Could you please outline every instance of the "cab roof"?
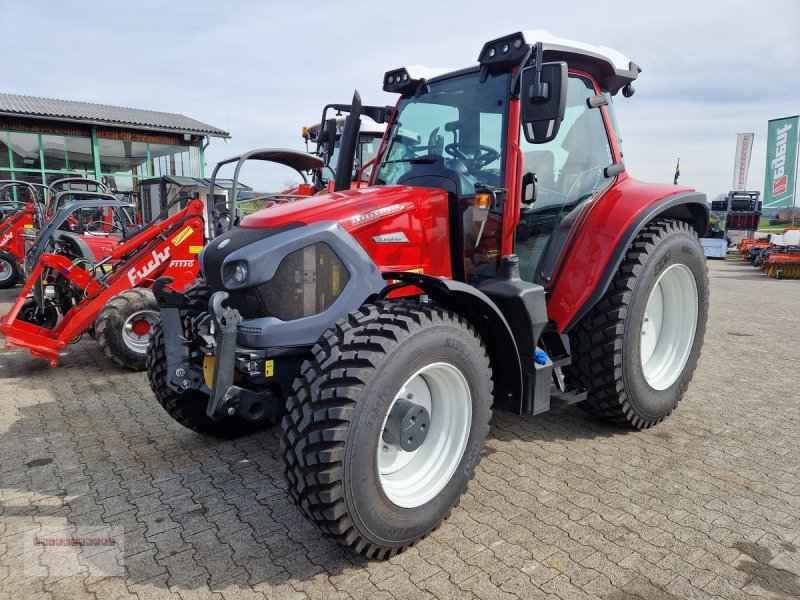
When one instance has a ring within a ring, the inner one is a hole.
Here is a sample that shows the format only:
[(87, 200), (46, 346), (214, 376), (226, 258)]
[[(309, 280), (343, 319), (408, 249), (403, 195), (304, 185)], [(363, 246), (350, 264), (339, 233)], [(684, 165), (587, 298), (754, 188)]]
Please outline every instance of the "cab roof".
[(539, 42), (542, 47), (542, 60), (546, 62), (566, 62), (570, 68), (584, 71), (595, 77), (603, 90), (614, 94), (637, 79), (642, 69), (619, 51), (609, 48), (557, 37), (544, 30), (527, 30), (507, 35), (488, 42), (484, 45), (478, 57), (478, 66), (459, 70), (430, 68), (418, 65), (387, 71), (384, 77), (384, 90), (390, 92), (410, 93), (420, 81), (432, 82), (479, 69), (484, 69), (490, 72), (506, 72), (526, 61), (526, 65), (535, 58), (534, 47)]

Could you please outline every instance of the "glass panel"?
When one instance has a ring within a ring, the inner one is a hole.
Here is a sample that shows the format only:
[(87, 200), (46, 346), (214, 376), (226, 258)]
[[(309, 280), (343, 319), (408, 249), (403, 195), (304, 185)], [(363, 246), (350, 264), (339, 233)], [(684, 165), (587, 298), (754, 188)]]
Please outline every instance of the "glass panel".
[(39, 138), (38, 134), (34, 134), (15, 132), (8, 132), (7, 143), (11, 150), (13, 166), (18, 168), (33, 169), (41, 169), (39, 150)]
[(193, 177), (201, 177), (200, 150), (199, 146), (193, 146), (189, 148), (190, 172), (186, 175)]
[(94, 161), (92, 151), (91, 138), (73, 137), (66, 137), (67, 157), (70, 170), (74, 170), (94, 172)]
[(10, 167), (8, 132), (0, 131), (0, 168), (6, 168)]
[(103, 177), (103, 183), (106, 184), (109, 189), (113, 191), (124, 192), (129, 192), (134, 191), (137, 187), (138, 178), (118, 175), (107, 175)]
[(167, 175), (182, 175), (183, 165), (183, 159), (181, 155), (186, 147), (174, 145), (154, 144), (150, 144), (150, 152), (153, 169), (153, 175), (157, 177)]
[(425, 171), (425, 176), (436, 176), (453, 181), (461, 196), (473, 195), (476, 182), (497, 187), (502, 185), (500, 157), (503, 153), (504, 132), (502, 125), (506, 108), (509, 74), (493, 76), (482, 82), (477, 72), (432, 83), (428, 92), (400, 101), (390, 134), (388, 154), (378, 173), (379, 183), (395, 184)]
[(542, 144), (530, 144), (520, 133), (520, 146), (523, 153), (523, 174), (534, 173), (537, 179), (537, 198), (533, 204), (523, 204), (515, 237), (515, 251), (520, 257), (520, 276), (527, 281), (537, 281), (541, 262), (553, 232), (564, 218), (580, 208), (598, 190), (611, 182), (604, 177), (603, 169), (613, 162), (607, 134), (601, 110), (587, 108), (587, 99), (595, 94), (594, 84), (584, 76), (569, 75), (566, 113), (555, 140)]
[(111, 174), (144, 175), (147, 161), (147, 143), (104, 139), (98, 139), (101, 168), (101, 172)]
[(189, 148), (187, 147), (182, 147), (182, 149), (174, 155), (175, 174), (181, 176), (191, 176), (192, 171), (190, 159)]
[(52, 170), (68, 170), (66, 158), (66, 138), (63, 136), (49, 135), (42, 135), (42, 146), (44, 158), (44, 163), (45, 169)]
[(510, 74), (491, 75), (484, 80), (478, 71), (430, 83), (427, 91), (413, 97), (400, 99), (388, 138), (388, 150), (377, 173), (377, 181), (388, 185), (417, 181), (419, 185), (441, 187), (458, 200), (459, 219), (452, 224), (455, 231), (461, 230), (464, 251), (463, 276), (471, 284), (494, 275), (500, 255), (499, 243), (502, 224), (502, 205), (492, 206), (489, 215), (474, 207), (476, 184), (498, 188), (503, 185), (503, 161), (507, 102)]

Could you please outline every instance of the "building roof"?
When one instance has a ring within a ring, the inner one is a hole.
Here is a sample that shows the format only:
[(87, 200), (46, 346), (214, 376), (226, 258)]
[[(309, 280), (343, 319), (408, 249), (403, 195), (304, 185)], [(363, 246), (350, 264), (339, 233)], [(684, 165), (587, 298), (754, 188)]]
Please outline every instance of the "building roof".
[(119, 127), (175, 133), (184, 133), (226, 138), (230, 137), (228, 132), (179, 114), (98, 104), (86, 102), (64, 100), (0, 93), (0, 116), (24, 117)]

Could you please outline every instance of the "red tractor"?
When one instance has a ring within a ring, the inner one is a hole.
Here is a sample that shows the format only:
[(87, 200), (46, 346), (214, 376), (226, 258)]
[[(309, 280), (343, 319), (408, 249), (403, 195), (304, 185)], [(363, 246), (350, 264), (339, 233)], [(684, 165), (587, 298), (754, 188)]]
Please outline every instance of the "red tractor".
[(282, 415), (282, 450), (289, 493), (302, 512), (328, 536), (369, 557), (388, 558), (434, 531), (457, 503), (480, 459), (492, 408), (534, 415), (578, 402), (595, 416), (640, 429), (658, 424), (676, 408), (696, 368), (706, 326), (708, 298), (707, 269), (698, 236), (705, 233), (709, 220), (705, 196), (686, 187), (640, 183), (626, 173), (613, 114), (612, 95), (630, 96), (640, 68), (615, 51), (556, 39), (537, 32), (513, 34), (485, 43), (475, 66), (446, 74), (397, 68), (384, 74), (383, 90), (399, 93), (369, 186), (351, 190), (350, 171), (361, 112), (357, 96), (343, 131), (334, 191), (250, 215), (208, 245), (199, 257), (204, 281), (181, 293), (156, 285), (162, 320), (155, 328), (147, 358), (149, 382), (159, 402), (176, 421), (199, 433), (229, 437), (255, 430)]
[[(0, 225), (0, 290), (12, 287), (25, 277), (24, 263), (27, 244), (45, 224), (52, 217), (69, 201), (88, 197), (96, 199), (103, 197), (116, 201), (101, 182), (81, 177), (70, 177), (55, 181), (48, 186), (15, 180), (0, 181), (0, 212), (4, 218)], [(120, 235), (101, 223), (107, 222), (112, 212), (111, 207), (85, 215), (81, 222), (74, 216), (70, 216), (61, 226), (62, 230), (75, 238), (76, 242), (86, 246), (95, 254), (105, 256), (121, 239)]]
[(15, 286), (22, 274), (22, 263), (25, 251), (25, 232), (42, 226), (45, 218), (47, 195), (41, 197), (35, 186), (27, 182), (12, 180), (0, 180), (0, 289), (6, 289)]

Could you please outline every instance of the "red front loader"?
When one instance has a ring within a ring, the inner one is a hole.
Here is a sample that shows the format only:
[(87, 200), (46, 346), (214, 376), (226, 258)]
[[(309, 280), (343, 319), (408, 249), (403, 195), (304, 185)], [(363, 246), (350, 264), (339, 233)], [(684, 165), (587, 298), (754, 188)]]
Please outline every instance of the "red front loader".
[[(176, 289), (182, 289), (196, 278), (199, 266), (196, 258), (204, 243), (204, 204), (198, 200), (191, 200), (173, 216), (155, 221), (117, 244), (110, 245), (102, 259), (96, 261), (90, 247), (70, 231), (62, 231), (63, 226), (74, 218), (81, 227), (84, 221), (82, 214), (107, 215), (110, 209), (127, 216), (131, 207), (126, 202), (103, 200), (84, 200), (70, 203), (60, 209), (40, 232), (26, 256), (30, 271), (28, 280), (10, 311), (0, 318), (0, 331), (6, 338), (7, 347), (13, 345), (29, 349), (32, 355), (49, 360), (52, 367), (57, 365), (60, 352), (89, 331), (111, 359), (120, 364), (136, 369), (143, 368), (150, 333), (159, 316), (150, 288), (157, 277), (168, 276), (173, 278)], [(95, 231), (125, 230), (122, 218), (111, 221), (94, 220)]]
[(699, 239), (709, 224), (705, 197), (689, 188), (641, 183), (626, 173), (613, 116), (612, 96), (631, 96), (640, 68), (617, 52), (532, 33), (513, 34), (484, 44), (476, 66), (449, 73), (400, 68), (384, 74), (384, 90), (399, 94), (369, 187), (350, 190), (350, 169), (362, 111), (356, 96), (342, 136), (335, 191), (256, 213), (208, 245), (199, 257), (205, 282), (180, 293), (157, 291), (162, 320), (153, 333), (147, 364), (151, 387), (166, 411), (187, 428), (222, 437), (254, 430), (282, 414), (282, 450), (289, 493), (306, 516), (331, 538), (371, 557), (390, 557), (432, 532), (450, 513), (473, 474), (487, 435), (492, 407), (531, 415), (578, 402), (596, 416), (637, 428), (651, 427), (666, 418), (682, 398), (696, 367), (706, 325), (709, 280)]

